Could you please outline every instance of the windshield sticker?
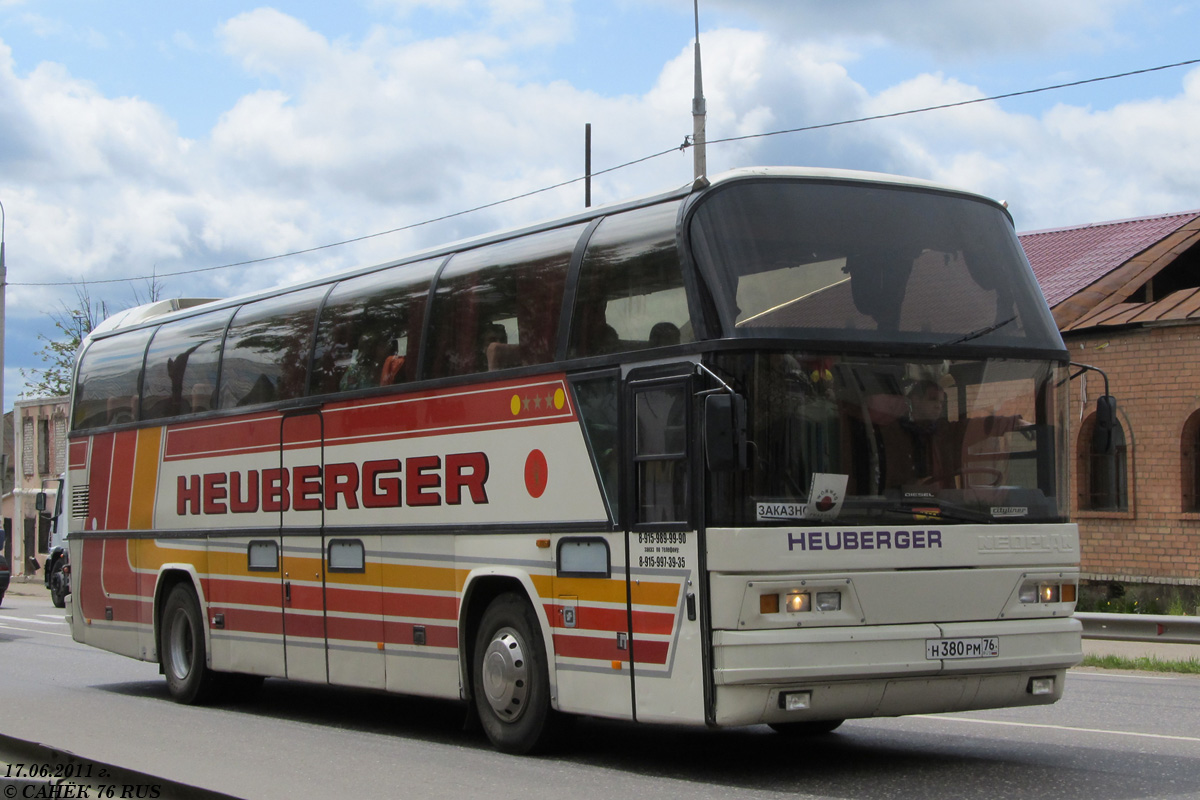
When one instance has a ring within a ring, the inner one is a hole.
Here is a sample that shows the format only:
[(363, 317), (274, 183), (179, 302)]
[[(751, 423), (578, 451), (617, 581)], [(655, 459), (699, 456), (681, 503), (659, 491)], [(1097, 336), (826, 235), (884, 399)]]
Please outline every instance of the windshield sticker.
[(812, 477), (809, 495), (810, 502), (805, 506), (805, 519), (829, 520), (837, 518), (841, 510), (845, 497), (848, 475), (844, 474), (824, 473), (814, 473)]
[(998, 506), (990, 508), (990, 512), (993, 517), (1023, 517), (1028, 515), (1028, 507), (1002, 507)]
[(787, 503), (757, 502), (756, 507), (756, 515), (759, 522), (765, 521), (798, 520), (805, 519), (805, 513), (806, 503)]

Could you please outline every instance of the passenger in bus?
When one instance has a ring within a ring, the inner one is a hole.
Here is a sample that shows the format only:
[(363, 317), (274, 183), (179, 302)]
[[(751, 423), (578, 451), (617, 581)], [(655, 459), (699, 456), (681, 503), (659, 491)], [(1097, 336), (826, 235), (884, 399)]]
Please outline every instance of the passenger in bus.
[(670, 322), (664, 321), (655, 324), (651, 330), (648, 343), (650, 347), (660, 347), (680, 344), (681, 339), (680, 330), (676, 325)]
[(516, 344), (509, 344), (507, 340), (507, 332), (504, 326), (495, 322), (485, 327), (483, 338), (483, 357), (487, 372), (513, 367), (520, 365), (520, 347)]

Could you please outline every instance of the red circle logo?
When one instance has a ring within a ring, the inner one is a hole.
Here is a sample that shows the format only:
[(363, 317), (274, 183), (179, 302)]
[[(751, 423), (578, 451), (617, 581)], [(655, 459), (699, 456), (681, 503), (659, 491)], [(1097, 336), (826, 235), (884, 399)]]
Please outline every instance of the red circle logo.
[(548, 466), (545, 456), (540, 450), (534, 449), (528, 455), (525, 463), (524, 474), (526, 489), (531, 497), (538, 498), (543, 494), (547, 486), (548, 478)]

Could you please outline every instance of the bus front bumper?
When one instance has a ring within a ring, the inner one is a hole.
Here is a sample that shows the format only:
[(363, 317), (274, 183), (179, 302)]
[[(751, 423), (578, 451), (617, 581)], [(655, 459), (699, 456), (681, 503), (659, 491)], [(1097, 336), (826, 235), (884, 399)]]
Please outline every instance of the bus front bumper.
[[(715, 721), (719, 726), (944, 712), (1051, 703), (1061, 698), (1066, 669), (1081, 662), (1081, 623), (1071, 618), (933, 624), (714, 632)], [(986, 656), (938, 659), (927, 655), (931, 642), (972, 641), (986, 638), (997, 639), (997, 653)]]

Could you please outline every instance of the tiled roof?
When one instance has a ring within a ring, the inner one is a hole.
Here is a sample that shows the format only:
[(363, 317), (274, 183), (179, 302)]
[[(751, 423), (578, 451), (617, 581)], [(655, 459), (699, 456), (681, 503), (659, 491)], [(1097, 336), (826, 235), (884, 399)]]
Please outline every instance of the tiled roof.
[(1184, 213), (1094, 224), (1061, 229), (1037, 231), (1021, 234), (1019, 238), (1048, 303), (1053, 307), (1091, 285), (1181, 227), (1200, 217), (1200, 210)]

